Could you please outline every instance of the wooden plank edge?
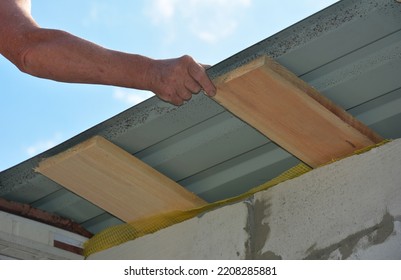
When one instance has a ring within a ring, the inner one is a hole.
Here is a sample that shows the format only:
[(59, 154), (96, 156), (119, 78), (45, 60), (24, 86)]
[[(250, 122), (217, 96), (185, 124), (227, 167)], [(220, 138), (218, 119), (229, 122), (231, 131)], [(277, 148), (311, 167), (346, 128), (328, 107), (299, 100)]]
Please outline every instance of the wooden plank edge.
[(35, 172), (43, 174), (44, 171), (48, 169), (52, 166), (67, 159), (76, 155), (82, 151), (87, 149), (95, 145), (99, 142), (102, 137), (98, 136), (95, 136), (78, 144), (62, 152), (47, 158), (42, 158), (39, 162), (38, 166), (34, 168)]
[[(100, 136), (95, 136), (65, 151), (51, 157), (42, 159), (34, 170), (36, 172), (40, 173), (54, 181), (57, 181), (47, 175), (48, 174), (47, 170), (51, 170), (52, 166), (57, 165), (57, 164), (76, 156), (88, 149), (94, 148), (94, 146), (108, 152), (114, 158), (114, 153), (118, 153), (119, 157), (115, 157), (118, 161), (123, 161), (128, 164), (132, 164), (133, 161), (138, 164), (143, 168), (150, 170), (159, 178), (166, 182), (168, 186), (173, 186), (176, 191), (178, 187), (178, 192), (181, 198), (186, 200), (186, 203), (191, 205), (194, 208), (203, 206), (208, 203), (195, 194), (189, 191), (168, 177), (164, 175), (147, 164), (141, 161), (126, 151)], [(66, 186), (62, 186), (86, 200), (98, 205), (97, 202), (93, 201), (88, 197), (84, 197), (79, 193), (75, 192)], [(127, 222), (132, 222), (131, 221), (117, 215), (117, 217)], [(160, 213), (153, 213), (148, 216), (153, 216)], [(187, 210), (185, 209), (176, 209), (179, 210)], [(107, 209), (104, 210), (109, 212)]]
[(192, 192), (189, 191), (167, 176), (158, 171), (151, 166), (132, 155), (128, 152), (109, 141), (104, 138), (100, 136), (95, 136), (95, 140), (96, 140), (95, 144), (99, 147), (105, 150), (109, 151), (113, 150), (114, 152), (124, 156), (122, 159), (121, 155), (118, 159), (120, 161), (124, 161), (128, 164), (132, 164), (133, 161), (143, 169), (148, 170), (153, 173), (160, 181), (164, 181), (170, 186), (176, 187), (183, 191), (180, 195), (183, 195), (187, 201), (191, 201), (195, 207), (203, 206), (208, 203)]
[[(290, 83), (301, 90), (339, 118), (344, 122), (352, 127), (364, 135), (374, 143), (377, 144), (383, 141), (385, 139), (363, 123), (347, 112), (342, 108), (323, 95), (318, 91), (286, 68), (271, 58), (266, 55), (262, 55), (252, 61), (229, 72), (215, 78), (213, 81), (217, 88), (221, 84), (226, 83), (232, 80), (248, 73), (260, 67), (267, 68), (275, 73), (279, 79)], [(219, 99), (218, 92), (214, 98), (212, 99), (224, 107)], [(230, 113), (230, 108), (226, 108)]]

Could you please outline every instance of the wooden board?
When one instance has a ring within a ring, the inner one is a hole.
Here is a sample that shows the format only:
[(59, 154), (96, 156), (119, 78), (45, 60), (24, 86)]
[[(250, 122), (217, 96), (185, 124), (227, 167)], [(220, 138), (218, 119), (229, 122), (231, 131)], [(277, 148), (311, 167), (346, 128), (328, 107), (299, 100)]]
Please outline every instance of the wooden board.
[(381, 137), (342, 109), (323, 96), (313, 88), (285, 68), (266, 56), (262, 56), (251, 62), (215, 79), (214, 82), (217, 88), (217, 93), (214, 99), (225, 108), (258, 130), (280, 146), (313, 168), (342, 157), (352, 154), (354, 151), (382, 141)]
[(96, 136), (65, 152), (44, 160), (40, 163), (36, 171), (44, 175), (68, 189), (126, 222), (129, 222), (157, 214), (174, 210), (185, 210), (203, 205), (207, 203), (178, 184), (114, 144), (99, 136)]

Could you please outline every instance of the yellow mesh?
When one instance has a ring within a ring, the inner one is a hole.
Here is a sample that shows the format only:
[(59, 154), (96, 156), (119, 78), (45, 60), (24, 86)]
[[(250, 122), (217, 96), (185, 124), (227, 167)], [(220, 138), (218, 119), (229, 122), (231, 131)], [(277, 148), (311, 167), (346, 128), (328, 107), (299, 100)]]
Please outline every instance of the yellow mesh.
[[(84, 256), (87, 257), (90, 255), (135, 239), (189, 219), (216, 208), (243, 200), (258, 192), (262, 191), (285, 181), (292, 179), (309, 172), (312, 168), (303, 163), (301, 163), (291, 168), (275, 178), (238, 196), (208, 204), (201, 207), (183, 211), (174, 211), (167, 213), (160, 214), (140, 220), (120, 225), (110, 227), (97, 234), (86, 242), (84, 246)], [(360, 154), (390, 141), (386, 140), (383, 142), (355, 152), (354, 154)]]

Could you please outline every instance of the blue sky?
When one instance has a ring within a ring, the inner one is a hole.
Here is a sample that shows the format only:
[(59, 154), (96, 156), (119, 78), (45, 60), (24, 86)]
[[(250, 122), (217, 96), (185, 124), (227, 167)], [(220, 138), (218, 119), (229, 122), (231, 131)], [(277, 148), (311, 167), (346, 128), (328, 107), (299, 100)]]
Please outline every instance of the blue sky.
[[(61, 29), (108, 48), (145, 55), (154, 58), (169, 58), (189, 54), (202, 63), (213, 65), (336, 2), (332, 0), (150, 0), (107, 0), (62, 0), (58, 1), (32, 0), (32, 14), (41, 27)], [(152, 95), (148, 92), (108, 86), (73, 84), (60, 83), (32, 77), (22, 73), (2, 56), (0, 56), (0, 74), (2, 105), (0, 109), (0, 171), (6, 169), (42, 152), (115, 115)]]

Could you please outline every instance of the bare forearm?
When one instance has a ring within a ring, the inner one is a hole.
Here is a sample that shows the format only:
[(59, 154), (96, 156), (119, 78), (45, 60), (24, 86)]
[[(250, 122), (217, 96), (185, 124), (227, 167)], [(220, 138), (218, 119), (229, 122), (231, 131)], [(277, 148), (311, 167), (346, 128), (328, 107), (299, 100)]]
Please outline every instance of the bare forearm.
[(101, 84), (143, 89), (149, 89), (148, 79), (146, 77), (147, 70), (154, 60), (138, 55), (125, 53), (109, 50), (65, 32), (57, 30), (42, 29), (38, 29), (29, 34), (26, 39), (30, 41), (29, 47), (21, 54), (20, 69), (25, 72), (40, 77), (65, 82)]
[(163, 60), (154, 60), (140, 55), (124, 53), (104, 48), (60, 30), (41, 29), (30, 14), (30, 0), (0, 0), (0, 53), (10, 60), (22, 71), (35, 76), (64, 82), (112, 85), (153, 91), (161, 99), (176, 105), (180, 105), (190, 99), (192, 95), (203, 90), (210, 96), (216, 95), (216, 88), (210, 80), (203, 66), (199, 64), (191, 57), (186, 55), (178, 58)]

